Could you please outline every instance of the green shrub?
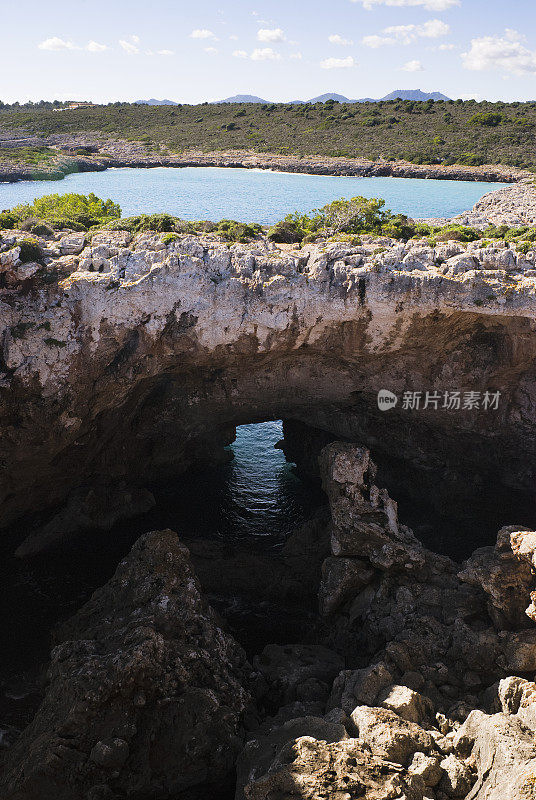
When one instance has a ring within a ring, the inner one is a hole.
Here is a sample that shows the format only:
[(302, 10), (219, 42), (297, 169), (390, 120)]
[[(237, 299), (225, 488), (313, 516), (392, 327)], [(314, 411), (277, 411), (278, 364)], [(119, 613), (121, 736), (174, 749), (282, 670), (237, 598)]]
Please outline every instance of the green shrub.
[(478, 240), (482, 237), (482, 232), (466, 226), (454, 225), (448, 225), (439, 229), (432, 237), (435, 242), (453, 241), (457, 241), (466, 243)]
[(5, 211), (0, 212), (0, 229), (12, 229), (17, 227), (19, 221), (17, 216), (13, 212), (8, 210), (3, 210)]
[(20, 255), (19, 257), (22, 263), (39, 262), (42, 257), (42, 250), (37, 240), (29, 238), (26, 238), (19, 243), (20, 249)]
[(121, 213), (120, 207), (111, 200), (102, 200), (92, 193), (86, 195), (71, 193), (63, 195), (54, 194), (35, 199), (32, 204), (23, 204), (15, 207), (8, 212), (19, 226), (29, 219), (43, 222), (55, 229), (87, 230), (91, 227), (102, 224), (112, 219), (119, 218)]
[(262, 232), (262, 227), (257, 224), (251, 224), (241, 223), (233, 220), (223, 219), (216, 224), (215, 232), (227, 241), (238, 242), (246, 242), (250, 239), (254, 238)]
[(481, 112), (470, 117), (467, 124), (474, 125), (478, 125), (492, 127), (496, 127), (501, 124), (504, 118), (502, 114), (490, 112), (485, 113)]
[(166, 213), (152, 215), (142, 214), (116, 220), (105, 225), (106, 229), (117, 230), (125, 230), (133, 234), (143, 232), (175, 232), (177, 224), (182, 221)]
[(385, 200), (376, 198), (369, 199), (359, 196), (349, 200), (344, 198), (331, 202), (316, 211), (319, 225), (330, 235), (341, 233), (381, 233), (384, 224), (391, 221), (393, 215), (388, 211), (384, 211)]
[(170, 244), (178, 240), (180, 236), (176, 233), (166, 233), (162, 238), (162, 243), (166, 245)]
[(279, 243), (295, 243), (300, 242), (303, 238), (303, 231), (298, 226), (294, 220), (286, 218), (278, 222), (270, 228), (267, 235), (270, 240)]

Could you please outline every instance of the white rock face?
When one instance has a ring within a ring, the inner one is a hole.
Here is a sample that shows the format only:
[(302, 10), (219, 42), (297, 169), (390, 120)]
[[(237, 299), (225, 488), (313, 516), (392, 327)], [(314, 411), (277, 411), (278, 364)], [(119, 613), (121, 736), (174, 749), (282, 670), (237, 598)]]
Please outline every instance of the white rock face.
[[(1, 524), (5, 524), (28, 503), (27, 486), (32, 482), (36, 507), (60, 500), (60, 486), (71, 486), (83, 467), (110, 480), (137, 464), (144, 470), (143, 456), (152, 450), (156, 433), (128, 435), (131, 443), (140, 442), (140, 452), (127, 458), (118, 455), (98, 464), (97, 445), (81, 459), (78, 442), (94, 437), (93, 413), (101, 419), (118, 415), (109, 425), (109, 436), (116, 439), (127, 418), (117, 410), (132, 401), (136, 385), (148, 397), (150, 385), (183, 372), (194, 385), (174, 377), (174, 392), (185, 391), (143, 423), (153, 426), (176, 409), (174, 421), (157, 434), (163, 450), (154, 461), (186, 463), (185, 442), (208, 425), (232, 424), (236, 419), (278, 415), (310, 405), (309, 401), (349, 406), (359, 391), (373, 403), (379, 389), (387, 388), (402, 395), (409, 381), (424, 382), (424, 359), (446, 362), (439, 379), (445, 388), (464, 375), (478, 373), (480, 383), (491, 382), (498, 358), (488, 359), (481, 368), (473, 363), (480, 351), (461, 346), (478, 329), (492, 331), (487, 335), (524, 343), (512, 349), (519, 364), (508, 367), (509, 380), (527, 383), (512, 402), (512, 426), (532, 418), (532, 392), (526, 366), (532, 341), (525, 331), (536, 319), (536, 272), (529, 253), (521, 259), (512, 250), (486, 249), (486, 258), (497, 255), (497, 267), (490, 271), (474, 249), (456, 242), (430, 247), (427, 241), (402, 242), (365, 236), (359, 246), (339, 241), (284, 249), (266, 241), (228, 246), (217, 238), (182, 235), (170, 242), (156, 233), (99, 232), (87, 244), (81, 233), (41, 241), (44, 255), (41, 266), (19, 264), (21, 232), (12, 231), (0, 242), (0, 270), (6, 282), (2, 293), (0, 385), (8, 390), (1, 399), (2, 420), (12, 419), (15, 391), (30, 392), (36, 403), (23, 403), (26, 420), (0, 438), (0, 461), (9, 465), (8, 474), (0, 476), (0, 500), (10, 497)], [(39, 427), (38, 403), (50, 404), (48, 434), (44, 438)], [(458, 336), (466, 364), (444, 350)], [(220, 382), (204, 383), (213, 370), (222, 370)], [(41, 464), (41, 476), (26, 458)], [(509, 343), (497, 351), (506, 358)], [(477, 418), (467, 417), (465, 424), (470, 428)], [(66, 427), (61, 419), (79, 420)], [(113, 477), (104, 473), (114, 463)], [(67, 449), (74, 460), (68, 468)], [(206, 401), (211, 395), (219, 409)], [(169, 433), (177, 429), (173, 445)]]

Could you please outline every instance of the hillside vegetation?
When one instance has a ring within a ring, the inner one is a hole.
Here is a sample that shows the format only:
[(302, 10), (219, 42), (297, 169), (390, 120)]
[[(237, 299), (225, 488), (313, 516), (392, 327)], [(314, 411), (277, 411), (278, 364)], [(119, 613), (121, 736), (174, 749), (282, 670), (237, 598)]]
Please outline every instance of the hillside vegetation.
[(401, 159), (416, 163), (481, 165), (500, 163), (521, 168), (536, 169), (536, 102), (507, 104), (469, 101), (430, 101), (423, 102), (394, 100), (385, 102), (352, 104), (331, 102), (301, 105), (279, 104), (215, 104), (164, 106), (146, 106), (116, 103), (110, 105), (59, 111), (44, 107), (3, 106), (0, 110), (0, 129), (23, 128), (30, 133), (42, 135), (99, 131), (109, 136), (145, 142), (149, 148), (160, 147), (173, 154), (196, 148), (206, 151), (243, 149), (289, 155), (309, 155)]

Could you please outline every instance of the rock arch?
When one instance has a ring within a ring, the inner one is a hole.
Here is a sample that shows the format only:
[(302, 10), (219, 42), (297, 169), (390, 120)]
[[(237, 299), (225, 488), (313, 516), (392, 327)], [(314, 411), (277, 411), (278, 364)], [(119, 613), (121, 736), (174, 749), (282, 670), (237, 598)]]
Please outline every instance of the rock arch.
[[(530, 503), (535, 479), (536, 339), (534, 281), (527, 279), (508, 290), (472, 256), (471, 270), (449, 275), (432, 259), (418, 266), (396, 247), (376, 257), (374, 246), (338, 243), (286, 252), (269, 245), (227, 246), (215, 240), (186, 236), (165, 244), (161, 235), (143, 234), (132, 241), (124, 231), (96, 234), (89, 247), (82, 239), (77, 253), (55, 258), (55, 268), (66, 274), (58, 284), (43, 283), (39, 275), (15, 278), (3, 292), (3, 343), (0, 436), (2, 526), (61, 503), (80, 486), (146, 485), (164, 472), (185, 470), (194, 463), (216, 458), (238, 424), (277, 417), (371, 447), (382, 468), (408, 492), (429, 494), (439, 504), (461, 502), (469, 496), (485, 503), (490, 489)], [(376, 396), (381, 387), (395, 392), (445, 390), (502, 392), (497, 411), (402, 410), (378, 411)]]

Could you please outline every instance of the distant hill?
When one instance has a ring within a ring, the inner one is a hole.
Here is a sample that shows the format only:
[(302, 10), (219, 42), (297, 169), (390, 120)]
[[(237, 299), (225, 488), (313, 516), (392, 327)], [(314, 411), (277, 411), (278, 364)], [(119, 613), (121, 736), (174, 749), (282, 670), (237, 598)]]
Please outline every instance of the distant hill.
[(435, 101), (438, 100), (450, 100), (450, 98), (438, 92), (427, 93), (423, 92), (419, 89), (413, 90), (408, 90), (398, 89), (381, 98), (381, 101), (386, 101), (400, 99), (404, 100), (423, 101), (431, 99)]
[(259, 103), (264, 104), (270, 102), (264, 99), (257, 96), (244, 94), (244, 95), (239, 94), (216, 102), (217, 103)]
[[(292, 100), (288, 105), (323, 103), (329, 101), (333, 101), (341, 103), (356, 103), (377, 102), (394, 100), (399, 98), (403, 100), (424, 101), (431, 99), (436, 100), (449, 100), (450, 98), (438, 92), (426, 93), (418, 89), (412, 90), (398, 89), (379, 99), (367, 97), (356, 99), (351, 99), (343, 95), (335, 93), (325, 93), (307, 100)], [(264, 99), (258, 96), (245, 94), (239, 94), (215, 102), (215, 104), (232, 103), (255, 103), (264, 104), (272, 102)], [(176, 105), (179, 103), (167, 99), (159, 100), (152, 98), (147, 100), (139, 100), (135, 102), (138, 104), (155, 106)]]
[(310, 103), (325, 102), (331, 100), (342, 103), (349, 102), (356, 102), (344, 96), (339, 94), (333, 93), (326, 93), (305, 101), (306, 103)]
[(355, 103), (378, 102), (392, 100), (399, 98), (404, 100), (425, 101), (429, 99), (438, 100), (449, 100), (450, 98), (438, 92), (426, 93), (419, 90), (405, 90), (397, 89), (384, 97), (377, 99), (369, 97), (354, 99), (335, 93), (326, 93), (312, 98), (306, 101), (295, 100), (290, 102), (292, 104), (325, 102), (331, 100), (342, 103)]
[(139, 105), (161, 106), (168, 105), (178, 105), (178, 103), (174, 101), (166, 99), (160, 100), (153, 98), (146, 100), (138, 100), (134, 102)]

